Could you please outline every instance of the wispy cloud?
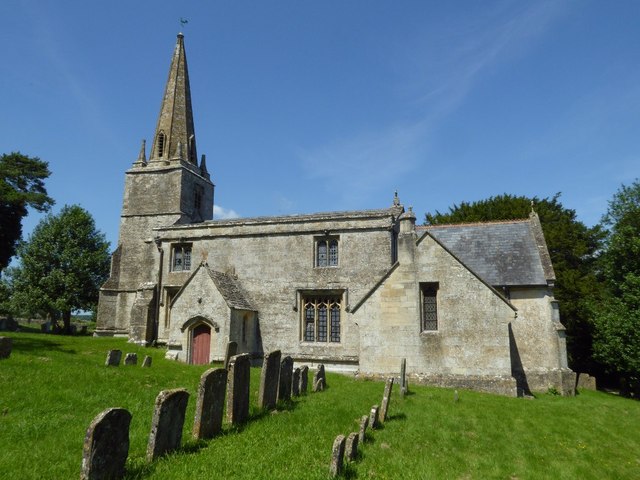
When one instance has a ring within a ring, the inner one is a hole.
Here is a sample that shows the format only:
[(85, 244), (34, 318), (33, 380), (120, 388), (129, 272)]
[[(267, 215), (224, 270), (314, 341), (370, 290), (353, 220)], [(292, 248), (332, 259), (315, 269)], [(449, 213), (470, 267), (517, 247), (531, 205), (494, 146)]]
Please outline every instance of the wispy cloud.
[(214, 205), (213, 210), (214, 219), (222, 220), (227, 219), (239, 218), (240, 216), (235, 210), (231, 209), (227, 209), (223, 207), (218, 205)]

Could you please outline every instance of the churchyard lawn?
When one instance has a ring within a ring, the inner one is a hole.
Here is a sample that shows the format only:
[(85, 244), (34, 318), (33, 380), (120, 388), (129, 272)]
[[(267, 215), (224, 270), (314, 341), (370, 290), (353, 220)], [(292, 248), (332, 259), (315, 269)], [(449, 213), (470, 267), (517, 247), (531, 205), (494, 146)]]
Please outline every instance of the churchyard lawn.
[[(262, 414), (256, 408), (260, 375), (258, 367), (251, 370), (251, 402), (249, 423), (237, 428), (225, 427), (222, 435), (212, 440), (197, 442), (191, 439), (197, 384), (207, 366), (189, 366), (165, 360), (163, 350), (138, 348), (122, 339), (58, 336), (27, 333), (0, 333), (13, 339), (13, 351), (9, 359), (0, 360), (0, 477), (22, 479), (79, 479), (83, 440), (87, 427), (96, 415), (108, 407), (126, 407), (132, 414), (127, 478), (146, 479), (327, 479), (332, 445), (336, 435), (358, 431), (359, 419), (383, 399), (384, 382), (356, 381), (349, 377), (327, 373), (328, 388), (324, 392), (310, 393), (279, 407), (277, 412)], [(374, 479), (462, 478), (467, 479), (595, 479), (640, 478), (640, 403), (599, 392), (582, 391), (575, 399), (543, 394), (531, 400), (460, 391), (457, 403), (452, 390), (411, 386), (411, 394), (401, 399), (397, 384), (392, 395), (387, 422), (382, 429), (367, 432), (367, 441), (359, 447), (360, 458), (346, 467), (345, 478)], [(161, 390), (183, 387), (190, 392), (181, 450), (148, 465), (145, 456), (155, 397)], [(107, 350), (115, 348), (138, 354), (138, 366), (104, 367)], [(145, 354), (154, 357), (151, 368), (139, 367)]]

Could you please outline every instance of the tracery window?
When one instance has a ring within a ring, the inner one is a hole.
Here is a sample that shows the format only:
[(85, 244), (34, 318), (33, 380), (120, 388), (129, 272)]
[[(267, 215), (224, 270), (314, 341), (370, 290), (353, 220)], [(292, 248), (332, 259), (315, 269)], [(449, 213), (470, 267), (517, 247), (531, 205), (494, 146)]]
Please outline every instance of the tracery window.
[(334, 239), (321, 239), (316, 241), (316, 267), (329, 267), (338, 266), (339, 254), (339, 244), (338, 239), (332, 238)]
[(438, 331), (437, 293), (438, 289), (438, 283), (420, 283), (422, 301), (421, 310), (421, 327), (422, 331)]
[(192, 248), (191, 244), (181, 244), (179, 245), (174, 245), (172, 249), (172, 271), (189, 271), (191, 268), (191, 254)]
[(302, 300), (303, 307), (302, 311), (303, 321), (303, 340), (306, 342), (328, 342), (339, 343), (341, 330), (341, 298), (338, 294), (328, 296), (305, 296)]

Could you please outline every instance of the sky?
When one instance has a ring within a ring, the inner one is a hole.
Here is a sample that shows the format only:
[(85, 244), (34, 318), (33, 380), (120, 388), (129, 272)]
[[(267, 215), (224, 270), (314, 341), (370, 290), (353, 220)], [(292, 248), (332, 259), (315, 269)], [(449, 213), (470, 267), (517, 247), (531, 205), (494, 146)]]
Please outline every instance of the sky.
[[(48, 161), (52, 173), (45, 186), (56, 202), (54, 213), (66, 204), (79, 204), (93, 215), (97, 226), (116, 248), (125, 172), (137, 158), (142, 138), (151, 144), (177, 33), (184, 32), (199, 154), (205, 153), (215, 189), (215, 219), (382, 208), (391, 206), (395, 190), (405, 207), (412, 206), (420, 223), (426, 212), (445, 211), (452, 205), (505, 193), (546, 198), (561, 192), (560, 202), (588, 226), (598, 223), (614, 193), (640, 176), (640, 1), (476, 1), (280, 0), (253, 2), (238, 0), (113, 0), (97, 2), (82, 0), (1, 0), (0, 5), (2, 62), (0, 76), (0, 153), (16, 151)], [(23, 223), (27, 236), (42, 216), (32, 211)]]

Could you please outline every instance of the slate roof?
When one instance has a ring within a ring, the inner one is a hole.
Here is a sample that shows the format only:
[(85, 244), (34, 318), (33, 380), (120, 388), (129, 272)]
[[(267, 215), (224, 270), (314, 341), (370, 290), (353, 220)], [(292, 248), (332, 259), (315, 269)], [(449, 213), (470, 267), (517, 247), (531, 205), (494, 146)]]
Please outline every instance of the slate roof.
[(218, 289), (230, 308), (245, 310), (257, 311), (246, 298), (244, 293), (237, 280), (230, 275), (207, 268), (208, 273), (216, 285)]
[(439, 242), (475, 273), (492, 286), (546, 285), (555, 278), (538, 219), (533, 217), (526, 220), (521, 220), (467, 224), (435, 225), (417, 227), (418, 232), (427, 232)]

